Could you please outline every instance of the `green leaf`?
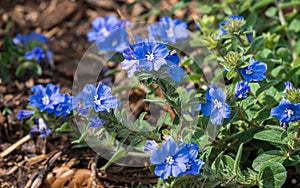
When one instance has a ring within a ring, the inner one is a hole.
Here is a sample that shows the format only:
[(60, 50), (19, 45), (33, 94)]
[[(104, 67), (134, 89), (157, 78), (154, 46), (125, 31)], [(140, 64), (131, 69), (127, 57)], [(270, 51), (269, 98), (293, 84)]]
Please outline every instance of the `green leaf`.
[(271, 18), (273, 18), (277, 16), (277, 8), (273, 7), (270, 7), (270, 9), (269, 7), (265, 13), (265, 15)]
[(42, 75), (42, 69), (40, 65), (38, 63), (34, 62), (26, 61), (28, 62), (25, 62), (19, 65), (16, 70), (15, 75), (19, 77), (20, 77), (24, 76), (27, 72), (28, 71), (32, 71), (37, 75), (39, 76)]
[(229, 71), (228, 73), (227, 71), (226, 78), (229, 80), (233, 78), (236, 77), (237, 73), (233, 71)]
[(265, 130), (260, 132), (259, 132), (254, 135), (254, 138), (260, 140), (276, 143), (281, 144), (285, 144), (285, 142), (283, 140), (286, 135), (286, 134), (285, 130), (279, 131), (281, 130)]
[(234, 171), (235, 175), (237, 175), (241, 174), (239, 166), (240, 166), (240, 161), (242, 156), (243, 146), (243, 142), (239, 147), (234, 163)]
[(262, 36), (255, 38), (253, 42), (251, 44), (248, 50), (247, 51), (249, 54), (249, 50), (251, 52), (257, 51), (260, 47), (262, 47), (266, 39), (266, 37)]
[(292, 77), (292, 75), (293, 77), (295, 73), (299, 70), (300, 70), (300, 66), (298, 66), (294, 68), (290, 71), (289, 72), (286, 78), (286, 80), (290, 80)]
[(261, 154), (253, 161), (252, 166), (254, 170), (259, 171), (260, 171), (262, 167), (266, 164), (273, 162), (283, 163), (286, 158), (280, 153), (280, 150), (271, 150), (266, 152), (265, 152)]
[(271, 80), (270, 82), (266, 83), (259, 88), (256, 92), (255, 95), (257, 96), (264, 91), (273, 86), (279, 83), (281, 81), (279, 80)]
[(259, 177), (259, 187), (262, 188), (280, 188), (284, 183), (287, 177), (287, 173), (285, 167), (281, 164), (277, 162), (271, 162), (264, 165), (259, 172), (258, 179)]

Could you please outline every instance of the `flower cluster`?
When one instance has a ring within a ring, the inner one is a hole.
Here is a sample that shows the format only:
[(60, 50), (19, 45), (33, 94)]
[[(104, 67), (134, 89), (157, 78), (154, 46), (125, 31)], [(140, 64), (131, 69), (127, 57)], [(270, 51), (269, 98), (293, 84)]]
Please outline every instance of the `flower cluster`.
[(143, 42), (138, 43), (131, 45), (131, 48), (128, 48), (123, 52), (124, 60), (121, 64), (122, 68), (123, 69), (128, 71), (128, 77), (132, 77), (135, 72), (139, 72), (144, 70), (148, 72), (152, 71), (162, 71), (162, 73), (168, 73), (169, 75), (174, 81), (179, 82), (181, 78), (185, 73), (182, 68), (178, 66), (179, 62), (179, 58), (175, 51), (169, 51), (165, 44), (148, 39)]
[(148, 31), (149, 37), (152, 37), (156, 39), (160, 38), (160, 40), (174, 44), (177, 42), (182, 41), (188, 38), (187, 28), (187, 24), (181, 20), (179, 19), (172, 20), (172, 18), (166, 16), (161, 18), (158, 24), (152, 24), (148, 27)]
[(185, 144), (181, 142), (175, 142), (171, 137), (162, 143), (161, 149), (159, 149), (158, 144), (153, 141), (148, 141), (146, 144), (145, 151), (150, 151), (150, 162), (156, 165), (154, 172), (158, 177), (159, 175), (162, 179), (166, 179), (171, 176), (176, 177), (181, 176), (187, 174), (191, 174), (195, 175), (199, 174), (201, 168), (204, 164), (204, 162), (197, 158), (198, 152), (199, 152), (199, 148), (196, 144), (192, 142), (188, 144)]
[[(271, 115), (275, 117), (277, 119), (282, 123), (286, 123), (293, 122), (299, 120), (300, 120), (300, 103), (293, 104), (288, 100), (284, 98), (280, 101), (279, 105), (271, 109)], [(285, 93), (287, 93), (288, 90), (293, 90), (295, 89), (292, 83), (290, 82), (286, 82), (285, 85), (286, 86), (284, 92)]]
[(100, 119), (98, 116), (98, 112), (106, 113), (110, 112), (111, 109), (115, 109), (120, 103), (116, 97), (112, 96), (111, 88), (101, 82), (100, 82), (97, 87), (91, 84), (87, 84), (83, 89), (75, 98), (74, 96), (73, 104), (74, 106), (77, 110), (79, 114), (80, 115), (89, 119), (90, 119), (90, 127), (92, 128), (96, 128), (105, 123), (104, 120)]
[[(108, 16), (104, 18), (102, 17), (98, 17), (93, 20), (92, 25), (92, 30), (88, 32), (87, 37), (89, 41), (95, 41), (99, 50), (102, 51), (107, 51), (122, 52), (129, 43), (128, 40), (128, 36), (125, 28), (125, 24), (123, 20), (119, 20), (114, 16)], [(126, 21), (126, 26), (130, 25), (130, 22)]]

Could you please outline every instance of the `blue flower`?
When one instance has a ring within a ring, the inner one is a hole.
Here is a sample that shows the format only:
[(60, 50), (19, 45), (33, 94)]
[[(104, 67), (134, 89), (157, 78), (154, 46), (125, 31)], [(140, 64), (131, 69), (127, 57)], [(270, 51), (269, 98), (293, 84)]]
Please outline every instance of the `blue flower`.
[(49, 135), (50, 134), (52, 134), (52, 130), (49, 128), (47, 126), (42, 118), (38, 118), (37, 123), (37, 127), (36, 125), (31, 128), (30, 135), (32, 136), (36, 134), (40, 134), (41, 137), (45, 137)]
[[(98, 17), (93, 20), (92, 25), (93, 28), (87, 35), (89, 41), (96, 41), (97, 46), (99, 50), (106, 51), (113, 51), (122, 52), (129, 43), (128, 36), (125, 28), (121, 29), (120, 28), (125, 26), (124, 22), (123, 20), (119, 20), (114, 16), (108, 16), (104, 18), (102, 17)], [(130, 25), (130, 22), (126, 21), (126, 25)]]
[(89, 108), (87, 107), (78, 107), (78, 109), (77, 109), (79, 114), (82, 116), (84, 116), (88, 115), (89, 111)]
[(93, 116), (92, 120), (90, 122), (90, 128), (97, 128), (105, 123), (105, 121), (96, 116)]
[(180, 82), (181, 78), (186, 75), (186, 72), (178, 65), (180, 60), (178, 55), (177, 54), (175, 50), (171, 51), (170, 51), (168, 56), (166, 58), (167, 64), (163, 66), (165, 68), (163, 69), (174, 81), (179, 82)]
[(55, 105), (53, 109), (49, 109), (48, 112), (51, 113), (55, 113), (56, 116), (66, 115), (71, 113), (72, 107), (72, 97), (70, 97), (70, 96), (66, 94), (62, 94), (63, 98), (64, 96), (64, 101), (59, 103)]
[(230, 107), (225, 103), (226, 97), (226, 96), (225, 92), (220, 89), (215, 85), (213, 85), (211, 89), (210, 87), (206, 94), (206, 103), (201, 105), (202, 111), (204, 116), (210, 116), (210, 119), (213, 124), (221, 124), (222, 119), (225, 118), (229, 118), (230, 116)]
[(220, 30), (218, 35), (215, 40), (219, 40), (221, 36), (227, 34), (229, 32), (235, 31), (238, 30), (245, 24), (244, 19), (242, 16), (238, 16), (234, 15), (232, 16), (230, 16), (228, 20), (225, 20), (219, 24), (219, 26)]
[(40, 107), (40, 111), (43, 112), (45, 110), (49, 111), (54, 110), (55, 106), (61, 102), (65, 101), (64, 100), (64, 96), (63, 95), (59, 93), (59, 89), (56, 85), (49, 83), (51, 84), (47, 84), (46, 87), (41, 86), (43, 85), (38, 85), (34, 86), (31, 90), (36, 94), (34, 94), (29, 97), (29, 101), (31, 106), (38, 106)]
[(136, 58), (139, 62), (139, 65), (143, 67), (148, 71), (154, 70), (157, 71), (161, 68), (162, 65), (167, 64), (166, 58), (169, 54), (169, 50), (167, 48), (165, 44), (152, 41), (149, 41), (151, 40), (139, 43), (134, 46), (134, 54)]
[(185, 165), (189, 160), (189, 156), (188, 151), (186, 147), (179, 147), (178, 143), (177, 143), (171, 138), (162, 143), (162, 149), (160, 150), (153, 150), (150, 154), (150, 162), (156, 165), (154, 172), (156, 175), (161, 177), (162, 179), (166, 179), (170, 176), (176, 177), (178, 176), (182, 173), (186, 171), (186, 165)]
[(145, 146), (144, 151), (150, 151), (150, 152), (158, 149), (158, 145), (155, 141), (151, 140), (147, 140)]
[(38, 43), (43, 44), (49, 41), (49, 40), (50, 39), (45, 36), (44, 35), (33, 32), (29, 33), (31, 34), (25, 35), (17, 34), (17, 35), (13, 40), (15, 44), (19, 45), (23, 44), (21, 45), (26, 45), (29, 41), (36, 40)]
[(25, 54), (25, 58), (28, 60), (36, 59), (39, 63), (45, 56), (45, 55), (42, 49), (43, 48), (37, 47), (35, 47), (31, 50), (33, 51), (27, 52)]
[(30, 110), (19, 110), (17, 115), (17, 119), (20, 120), (26, 119), (31, 117), (32, 115), (33, 117), (34, 112)]
[(193, 142), (189, 143), (191, 144), (187, 144), (183, 147), (187, 147), (189, 155), (189, 160), (186, 164), (185, 162), (186, 167), (186, 171), (180, 174), (180, 176), (184, 175), (185, 174), (191, 174), (195, 175), (199, 174), (201, 168), (204, 164), (204, 162), (202, 160), (198, 159), (197, 158), (199, 150), (199, 147)]
[(300, 103), (294, 104), (292, 104), (289, 100), (283, 99), (282, 99), (279, 104), (279, 105), (271, 109), (271, 115), (273, 116), (281, 122), (286, 123), (296, 121), (300, 119)]
[(130, 76), (132, 76), (134, 71), (139, 71), (141, 67), (143, 67), (148, 71), (154, 70), (157, 71), (162, 67), (160, 66), (167, 64), (167, 60), (166, 59), (169, 54), (169, 52), (165, 44), (159, 43), (149, 40), (143, 42), (137, 43), (131, 46), (133, 50), (127, 49), (123, 52), (124, 61), (120, 64), (122, 65), (122, 69), (128, 70)]
[(247, 96), (246, 92), (249, 92), (250, 91), (250, 87), (246, 81), (242, 81), (236, 84), (235, 95), (238, 98), (246, 98)]
[(172, 18), (166, 16), (162, 18), (160, 18), (159, 24), (153, 24), (148, 27), (149, 38), (150, 37), (160, 37), (161, 40), (167, 42), (173, 43), (173, 44), (181, 40), (187, 39), (188, 35), (187, 30), (187, 24), (181, 20), (178, 19), (172, 20)]
[(249, 65), (245, 67), (240, 69), (240, 72), (241, 74), (247, 82), (256, 81), (261, 81), (265, 79), (265, 77), (264, 73), (265, 73), (267, 69), (267, 65), (265, 63), (258, 61), (257, 61), (253, 58), (251, 58), (249, 62)]
[(116, 97), (112, 96), (111, 89), (109, 86), (107, 86), (100, 82), (96, 89), (96, 93), (94, 97), (94, 108), (96, 112), (104, 111), (109, 112), (110, 110), (111, 109), (115, 109), (119, 104), (119, 102)]
[(292, 83), (290, 82), (285, 82), (285, 91), (284, 89), (283, 94), (287, 94), (286, 93), (287, 90), (291, 90), (295, 89)]

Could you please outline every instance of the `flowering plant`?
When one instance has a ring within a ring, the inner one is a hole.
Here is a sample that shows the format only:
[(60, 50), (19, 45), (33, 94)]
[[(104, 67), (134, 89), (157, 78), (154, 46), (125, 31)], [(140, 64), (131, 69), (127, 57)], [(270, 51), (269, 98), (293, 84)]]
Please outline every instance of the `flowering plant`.
[[(299, 32), (292, 24), (297, 17), (294, 11), (289, 19), (289, 29), (283, 29), (284, 23), (271, 32), (260, 28), (263, 24), (257, 17), (264, 6), (256, 0), (254, 5), (237, 2), (234, 6), (227, 0), (215, 9), (210, 9), (206, 15), (196, 20), (197, 29), (190, 38), (186, 23), (182, 20), (163, 17), (156, 23), (149, 24), (147, 28), (148, 33), (133, 33), (134, 24), (112, 16), (96, 18), (92, 23), (93, 28), (88, 34), (89, 41), (95, 41), (102, 67), (107, 63), (114, 64), (103, 69), (104, 78), (96, 71), (97, 85), (86, 83), (77, 95), (71, 96), (60, 94), (58, 88), (51, 84), (44, 87), (39, 85), (32, 88), (33, 94), (30, 98), (30, 105), (35, 107), (34, 112), (24, 110), (19, 113), (19, 118), (37, 117), (39, 121), (38, 131), (43, 135), (53, 132), (43, 124), (44, 117), (36, 116), (44, 113), (51, 114), (61, 120), (72, 116), (76, 117), (77, 126), (81, 134), (73, 143), (79, 144), (84, 141), (109, 162), (100, 169), (105, 171), (113, 161), (121, 165), (142, 166), (147, 163), (153, 172), (159, 177), (158, 187), (214, 187), (218, 186), (231, 187), (281, 187), (287, 179), (287, 169), (293, 169), (299, 173), (300, 169), (300, 121), (299, 59), (300, 51), (295, 50), (293, 40), (298, 40)], [(282, 20), (282, 8), (288, 4), (272, 4), (270, 1), (266, 15), (272, 20), (277, 11)], [(143, 93), (139, 103), (132, 106), (132, 99), (136, 91)], [(61, 123), (60, 131), (66, 127)], [(113, 74), (113, 79), (105, 79)], [(127, 93), (130, 101), (125, 101)], [(277, 19), (275, 25), (279, 23)]]

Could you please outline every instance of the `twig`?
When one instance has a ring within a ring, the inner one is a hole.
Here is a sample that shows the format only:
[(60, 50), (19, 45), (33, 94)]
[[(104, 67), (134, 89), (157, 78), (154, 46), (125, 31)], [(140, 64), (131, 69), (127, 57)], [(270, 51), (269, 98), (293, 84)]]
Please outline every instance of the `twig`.
[(21, 145), (28, 141), (29, 139), (30, 141), (30, 135), (26, 135), (26, 136), (22, 138), (18, 141), (9, 147), (0, 154), (0, 158), (3, 158), (10, 154), (12, 152)]
[(136, 43), (136, 41), (133, 34), (131, 30), (128, 26), (127, 24), (127, 20), (124, 16), (120, 10), (121, 9), (118, 9), (116, 10), (122, 20), (123, 20), (124, 24), (125, 27), (130, 39), (130, 43)]
[(31, 188), (39, 188), (42, 183), (42, 181), (45, 175), (54, 164), (57, 159), (62, 153), (60, 150), (59, 152), (58, 152), (52, 157), (51, 158), (44, 168), (45, 169), (40, 170), (37, 177), (33, 182), (31, 186), (29, 185)]
[(297, 57), (297, 55), (294, 50), (294, 43), (295, 43), (293, 39), (291, 37), (286, 26), (286, 22), (284, 17), (282, 9), (279, 5), (279, 1), (277, 0), (276, 1), (276, 6), (278, 10), (279, 19), (282, 26), (284, 26), (284, 28), (285, 34), (287, 38), (290, 45), (290, 49), (292, 53), (293, 60), (295, 60)]

